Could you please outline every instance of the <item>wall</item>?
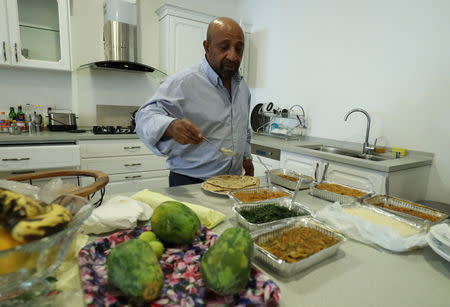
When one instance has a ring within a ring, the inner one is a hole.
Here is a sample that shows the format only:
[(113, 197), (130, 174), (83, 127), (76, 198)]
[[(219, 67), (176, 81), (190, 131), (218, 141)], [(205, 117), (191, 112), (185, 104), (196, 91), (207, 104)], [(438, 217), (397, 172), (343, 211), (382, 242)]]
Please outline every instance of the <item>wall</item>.
[[(62, 109), (71, 109), (79, 115), (78, 124), (82, 126), (96, 125), (96, 104), (123, 105), (141, 105), (152, 96), (160, 81), (153, 79), (150, 74), (123, 72), (92, 71), (88, 69), (78, 70), (80, 65), (103, 59), (103, 0), (71, 0), (71, 44), (73, 72), (61, 72), (0, 67), (0, 111), (8, 112), (10, 106), (28, 103), (46, 105)], [(214, 15), (224, 15), (233, 16), (237, 15), (237, 0), (229, 1), (211, 0), (179, 0), (175, 1), (137, 0), (138, 12), (138, 35), (140, 51), (138, 55), (140, 62), (157, 68), (159, 64), (159, 20), (155, 12), (164, 2)]]
[(379, 136), (383, 145), (407, 148), (435, 153), (428, 189), (427, 199), (450, 203), (450, 120), (450, 56), (450, 17), (450, 2), (445, 0), (406, 0), (388, 1), (334, 0), (284, 1), (282, 6), (277, 2), (265, 0), (249, 0), (242, 2), (240, 9), (243, 19), (252, 24), (251, 56), (249, 81), (253, 96), (253, 103), (273, 101), (286, 106), (301, 104), (309, 116), (309, 135), (363, 143), (366, 125), (365, 117), (360, 113), (352, 114), (346, 123), (342, 118), (350, 108), (361, 107), (368, 111), (372, 117), (371, 144)]

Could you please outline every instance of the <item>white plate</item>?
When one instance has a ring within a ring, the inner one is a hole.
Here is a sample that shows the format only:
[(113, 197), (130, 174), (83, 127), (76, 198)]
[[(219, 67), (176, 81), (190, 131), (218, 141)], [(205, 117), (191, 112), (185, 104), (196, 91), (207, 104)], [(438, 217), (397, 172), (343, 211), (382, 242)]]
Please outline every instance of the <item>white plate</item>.
[(430, 228), (430, 232), (433, 236), (435, 238), (438, 240), (443, 244), (445, 244), (450, 250), (450, 224), (446, 223), (442, 223), (435, 225)]
[(433, 236), (431, 233), (428, 233), (427, 237), (426, 235), (426, 240), (429, 245), (433, 250), (435, 252), (439, 255), (445, 259), (449, 262), (450, 262), (450, 254), (445, 253), (441, 246), (439, 246), (439, 244), (443, 244), (435, 238)]

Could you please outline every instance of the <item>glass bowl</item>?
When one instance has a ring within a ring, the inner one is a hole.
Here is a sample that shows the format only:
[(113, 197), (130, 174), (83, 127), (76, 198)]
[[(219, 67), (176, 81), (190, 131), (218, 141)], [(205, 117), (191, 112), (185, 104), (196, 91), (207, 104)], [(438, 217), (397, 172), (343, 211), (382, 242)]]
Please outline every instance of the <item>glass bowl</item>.
[(94, 206), (85, 199), (78, 196), (70, 195), (61, 195), (52, 202), (63, 206), (69, 210), (73, 216), (70, 226), (56, 233), (35, 241), (8, 249), (0, 251), (0, 306), (5, 301), (20, 295), (26, 291), (40, 289), (45, 292), (45, 279), (53, 273), (61, 264), (64, 260), (78, 229), (93, 211)]

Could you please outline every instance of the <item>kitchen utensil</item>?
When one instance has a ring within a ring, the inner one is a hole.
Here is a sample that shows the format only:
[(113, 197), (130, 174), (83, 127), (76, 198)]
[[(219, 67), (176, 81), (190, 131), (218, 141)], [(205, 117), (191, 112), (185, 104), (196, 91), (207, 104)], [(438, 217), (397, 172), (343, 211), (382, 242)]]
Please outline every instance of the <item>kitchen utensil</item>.
[(389, 203), (389, 177), (386, 177), (385, 182), (385, 199), (384, 203), (387, 204)]
[(290, 210), (294, 202), (294, 200), (298, 193), (303, 181), (303, 178), (301, 177), (299, 177), (299, 181), (298, 179), (294, 192), (294, 194), (292, 196), (291, 201), (289, 207)]
[(322, 177), (319, 183), (322, 183), (325, 179), (326, 175), (329, 165), (329, 164), (327, 161), (324, 166), (324, 170), (322, 174)]
[(214, 146), (217, 150), (221, 152), (225, 155), (229, 156), (234, 157), (238, 155), (239, 154), (235, 152), (230, 149), (224, 148), (223, 147), (219, 148), (218, 146), (207, 139), (208, 138), (203, 137), (204, 141), (205, 141), (210, 144)]
[(270, 175), (270, 171), (266, 164), (263, 162), (261, 158), (257, 155), (256, 157), (257, 157), (259, 161), (263, 166), (266, 170), (266, 175), (267, 181), (269, 188), (269, 193), (272, 193), (273, 189), (273, 186), (271, 182)]

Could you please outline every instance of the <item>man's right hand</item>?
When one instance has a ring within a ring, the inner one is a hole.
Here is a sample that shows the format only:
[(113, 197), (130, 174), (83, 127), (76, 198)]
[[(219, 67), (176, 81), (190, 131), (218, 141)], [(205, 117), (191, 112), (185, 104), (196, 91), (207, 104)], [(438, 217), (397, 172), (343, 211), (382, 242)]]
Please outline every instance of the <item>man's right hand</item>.
[(166, 130), (164, 136), (168, 137), (172, 137), (175, 141), (183, 145), (188, 144), (192, 144), (197, 145), (203, 143), (203, 136), (200, 129), (187, 119), (180, 120), (176, 120), (172, 121)]

